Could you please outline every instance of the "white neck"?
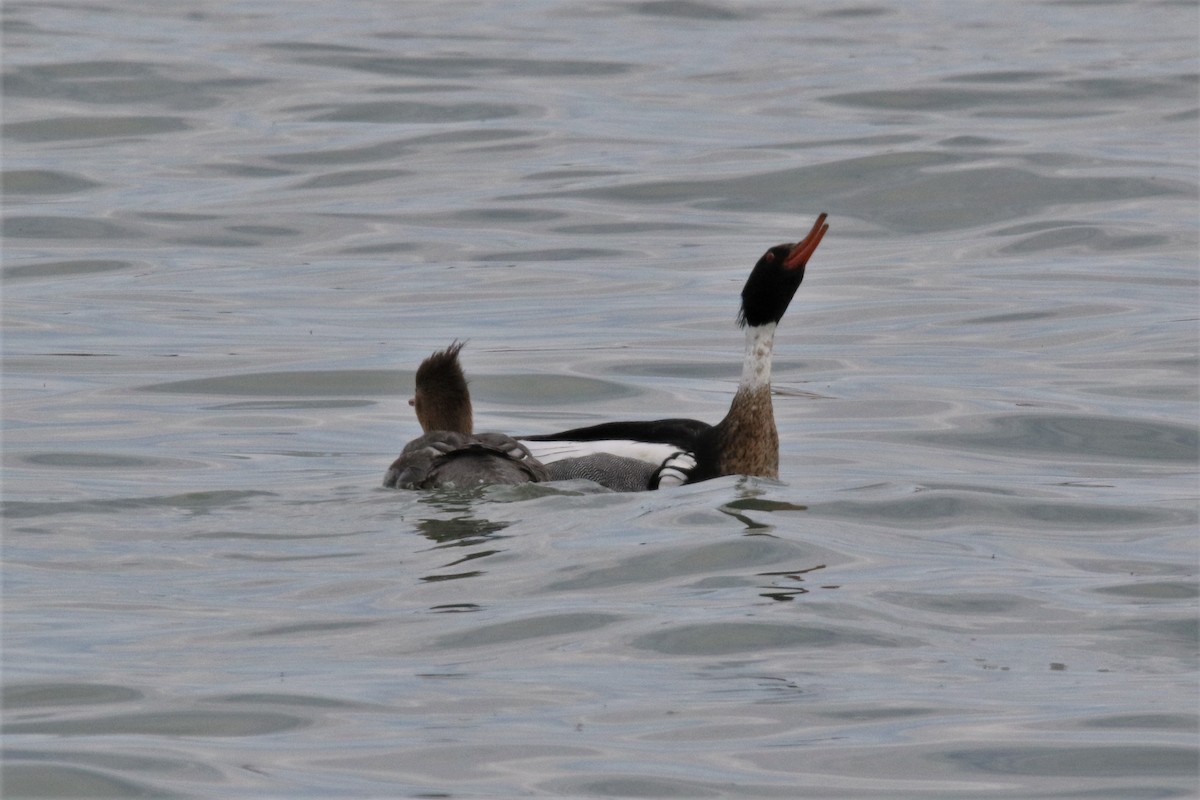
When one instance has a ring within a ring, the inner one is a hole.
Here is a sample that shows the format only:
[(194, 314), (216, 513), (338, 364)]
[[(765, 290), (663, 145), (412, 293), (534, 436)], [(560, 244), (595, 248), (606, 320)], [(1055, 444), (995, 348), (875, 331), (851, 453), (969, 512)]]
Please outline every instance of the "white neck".
[(742, 377), (740, 385), (740, 389), (758, 389), (770, 386), (773, 340), (777, 323), (767, 323), (759, 326), (747, 326), (746, 331), (746, 345)]

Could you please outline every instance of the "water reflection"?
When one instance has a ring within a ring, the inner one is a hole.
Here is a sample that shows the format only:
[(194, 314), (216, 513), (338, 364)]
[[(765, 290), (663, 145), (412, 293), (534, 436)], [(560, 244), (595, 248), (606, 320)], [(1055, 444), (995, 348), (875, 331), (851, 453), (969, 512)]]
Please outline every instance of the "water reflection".
[(497, 522), (464, 516), (451, 519), (440, 519), (432, 518), (419, 520), (416, 524), (417, 529), (426, 537), (442, 546), (472, 546), (485, 541), (494, 534), (508, 527), (512, 523), (506, 522)]
[(757, 493), (750, 493), (748, 496), (732, 501), (721, 506), (719, 510), (743, 523), (748, 529), (763, 531), (771, 529), (772, 525), (754, 520), (745, 514), (744, 511), (804, 511), (808, 510), (807, 506), (778, 501), (762, 499)]
[[(757, 573), (759, 577), (773, 578), (770, 586), (758, 587), (765, 590), (760, 595), (770, 599), (785, 602), (790, 602), (797, 596), (809, 593), (809, 589), (801, 585), (804, 581), (804, 575), (816, 571), (825, 569), (826, 565), (822, 564), (805, 568)], [(820, 588), (837, 588), (832, 586), (826, 586)]]
[[(448, 518), (428, 517), (415, 521), (416, 530), (436, 545), (434, 549), (449, 548), (472, 548), (495, 540), (500, 532), (511, 525), (511, 521), (496, 521), (483, 518), (475, 514), (486, 491), (483, 487), (471, 490), (451, 489), (423, 493), (419, 502), (454, 516)], [(425, 584), (478, 577), (484, 574), (484, 569), (470, 569), (447, 572), (438, 572), (420, 577)], [(451, 569), (460, 565), (504, 552), (497, 547), (469, 552), (441, 566), (439, 570)], [(456, 605), (454, 610), (464, 610)], [(448, 610), (444, 605), (440, 610)]]

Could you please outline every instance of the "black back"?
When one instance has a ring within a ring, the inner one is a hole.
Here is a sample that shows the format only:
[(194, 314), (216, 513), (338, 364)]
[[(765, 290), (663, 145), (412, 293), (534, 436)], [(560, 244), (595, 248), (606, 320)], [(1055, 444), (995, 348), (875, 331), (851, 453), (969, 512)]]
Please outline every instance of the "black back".
[(537, 441), (584, 441), (629, 440), (672, 445), (686, 452), (694, 451), (701, 436), (713, 426), (695, 419), (664, 419), (648, 421), (609, 422), (545, 435), (523, 436), (522, 440)]

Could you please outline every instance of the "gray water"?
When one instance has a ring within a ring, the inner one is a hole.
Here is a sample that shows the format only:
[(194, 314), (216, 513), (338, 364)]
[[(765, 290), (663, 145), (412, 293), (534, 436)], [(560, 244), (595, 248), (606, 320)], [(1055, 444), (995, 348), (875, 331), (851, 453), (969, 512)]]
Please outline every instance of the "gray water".
[[(1195, 797), (1198, 776), (1197, 557), (1198, 10), (1195, 2), (435, 2), (102, 2), (4, 3), (3, 723), (5, 797), (613, 797), (1074, 798)], [(418, 428), (406, 401), (417, 362), (459, 337), (481, 428), (528, 434), (612, 419), (723, 415), (741, 369), (736, 293), (764, 248), (800, 237), (823, 210), (832, 225), (776, 338), (776, 411), (782, 442), (782, 480), (728, 478), (651, 494), (607, 494), (583, 483), (430, 495), (379, 489), (384, 469)]]

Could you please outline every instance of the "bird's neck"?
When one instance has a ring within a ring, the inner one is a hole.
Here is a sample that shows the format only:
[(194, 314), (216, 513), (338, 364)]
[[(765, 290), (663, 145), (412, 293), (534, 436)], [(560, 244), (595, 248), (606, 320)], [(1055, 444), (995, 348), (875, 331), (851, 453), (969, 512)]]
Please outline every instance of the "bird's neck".
[(746, 347), (741, 380), (728, 413), (719, 427), (720, 473), (778, 477), (778, 435), (773, 415), (770, 385), (773, 341), (776, 323), (746, 328)]
[(754, 390), (765, 387), (769, 393), (770, 386), (773, 343), (776, 327), (775, 322), (757, 326), (746, 326), (746, 341), (742, 375), (739, 390)]

